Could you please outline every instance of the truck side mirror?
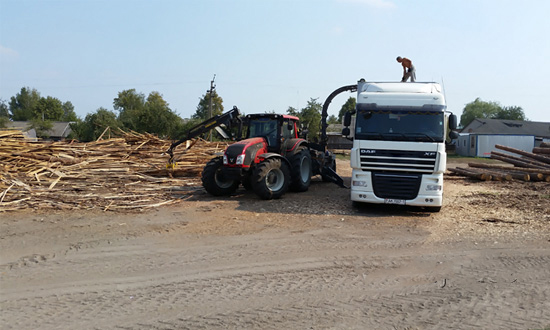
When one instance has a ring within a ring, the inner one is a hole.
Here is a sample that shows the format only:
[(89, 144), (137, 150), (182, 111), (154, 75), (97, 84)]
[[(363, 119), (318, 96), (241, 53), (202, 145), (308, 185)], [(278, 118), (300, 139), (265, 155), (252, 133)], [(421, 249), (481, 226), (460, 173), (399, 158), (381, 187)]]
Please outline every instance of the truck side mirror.
[(449, 137), (452, 139), (456, 139), (460, 136), (459, 135), (456, 131), (450, 131), (449, 133)]
[(351, 121), (352, 115), (349, 111), (345, 113), (344, 117), (343, 124), (345, 127), (349, 127), (351, 125)]
[(453, 130), (457, 128), (457, 119), (456, 115), (452, 114), (449, 117), (449, 129)]

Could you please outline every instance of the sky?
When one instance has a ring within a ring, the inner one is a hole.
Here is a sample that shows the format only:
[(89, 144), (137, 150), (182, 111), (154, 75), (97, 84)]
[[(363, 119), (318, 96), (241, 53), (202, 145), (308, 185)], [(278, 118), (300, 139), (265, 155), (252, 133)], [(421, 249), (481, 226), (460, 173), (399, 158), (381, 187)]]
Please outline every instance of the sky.
[[(550, 0), (202, 0), (0, 0), (0, 100), (8, 101), (24, 87), (35, 88), (43, 97), (50, 96), (72, 103), (78, 116), (82, 118), (102, 107), (113, 111), (113, 100), (122, 90), (133, 89), (147, 96), (154, 91), (159, 92), (177, 114), (186, 119), (194, 114), (200, 99), (205, 95), (213, 79), (218, 94), (222, 97), (225, 111), (235, 106), (245, 113), (285, 112), (290, 106), (300, 110), (313, 98), (322, 104), (331, 92), (342, 86), (353, 84), (363, 77), (368, 81), (401, 81), (402, 67), (396, 60), (397, 55), (411, 59), (417, 70), (417, 81), (434, 81), (443, 85), (449, 110), (459, 117), (465, 105), (479, 98), (506, 106), (520, 106), (529, 120), (550, 122), (548, 95), (550, 91)], [(354, 93), (344, 93), (335, 98), (329, 108), (329, 114), (337, 115), (341, 105)]]

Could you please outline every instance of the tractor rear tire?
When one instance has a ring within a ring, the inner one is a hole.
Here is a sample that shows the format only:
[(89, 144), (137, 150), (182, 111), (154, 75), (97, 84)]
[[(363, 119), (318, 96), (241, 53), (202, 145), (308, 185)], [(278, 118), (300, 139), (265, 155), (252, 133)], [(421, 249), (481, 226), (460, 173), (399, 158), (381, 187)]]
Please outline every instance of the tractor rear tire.
[(290, 172), (287, 165), (283, 160), (275, 158), (270, 158), (258, 164), (252, 176), (252, 186), (254, 191), (260, 198), (268, 200), (271, 199), (278, 199), (288, 190), (290, 181)]
[(297, 192), (303, 192), (307, 191), (309, 187), (311, 182), (312, 170), (312, 164), (311, 155), (309, 151), (306, 147), (300, 147), (289, 159), (291, 166), (291, 179), (290, 190)]
[(230, 195), (236, 191), (239, 185), (239, 181), (231, 179), (224, 178), (222, 172), (223, 162), (222, 157), (217, 157), (210, 160), (205, 166), (203, 170), (201, 179), (203, 186), (208, 193), (215, 196), (221, 196)]

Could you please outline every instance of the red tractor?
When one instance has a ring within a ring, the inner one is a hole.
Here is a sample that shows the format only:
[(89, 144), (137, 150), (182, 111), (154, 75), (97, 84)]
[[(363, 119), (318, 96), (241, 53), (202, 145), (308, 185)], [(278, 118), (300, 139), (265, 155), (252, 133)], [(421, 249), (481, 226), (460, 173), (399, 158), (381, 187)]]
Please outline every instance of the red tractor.
[(207, 192), (215, 196), (229, 195), (235, 192), (241, 183), (248, 190), (252, 190), (263, 199), (270, 199), (279, 198), (288, 190), (299, 192), (308, 190), (313, 175), (321, 174), (324, 181), (333, 181), (343, 187), (343, 181), (335, 172), (335, 158), (333, 154), (325, 150), (317, 150), (326, 148), (309, 142), (299, 136), (299, 118), (294, 116), (273, 114), (255, 114), (241, 117), (236, 106), (228, 112), (214, 117), (196, 126), (188, 132), (186, 137), (174, 143), (167, 152), (173, 159), (173, 149), (181, 143), (212, 129), (216, 129), (223, 137), (229, 137), (223, 127), (229, 129), (237, 125), (238, 129), (237, 137), (245, 135), (243, 139), (228, 146), (223, 155), (212, 159), (205, 166), (202, 173), (202, 183)]

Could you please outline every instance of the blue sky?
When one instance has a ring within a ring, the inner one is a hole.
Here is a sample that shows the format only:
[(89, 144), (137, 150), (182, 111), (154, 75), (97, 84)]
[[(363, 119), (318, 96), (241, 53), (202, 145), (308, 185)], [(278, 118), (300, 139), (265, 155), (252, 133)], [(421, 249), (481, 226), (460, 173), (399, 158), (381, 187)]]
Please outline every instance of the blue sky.
[[(417, 81), (435, 81), (444, 84), (449, 110), (460, 116), (465, 105), (478, 97), (486, 101), (495, 101), (504, 106), (521, 106), (529, 120), (550, 121), (548, 95), (550, 91), (550, 1), (542, 0), (296, 0), (34, 0), (0, 0), (0, 99), (8, 100), (26, 86), (37, 89), (41, 94), (72, 102), (78, 115), (83, 118), (101, 107), (113, 110), (113, 100), (120, 91), (133, 88), (146, 95), (153, 91), (160, 92), (173, 110), (185, 118), (192, 115), (214, 76), (217, 92), (223, 98), (226, 111), (235, 105), (246, 113), (272, 111), (283, 113), (291, 106), (300, 109), (313, 97), (322, 103), (333, 90), (363, 78), (369, 81), (400, 81), (402, 69), (395, 59), (398, 55), (410, 58), (417, 67)], [(341, 94), (331, 104), (329, 114), (336, 114), (350, 94)]]

